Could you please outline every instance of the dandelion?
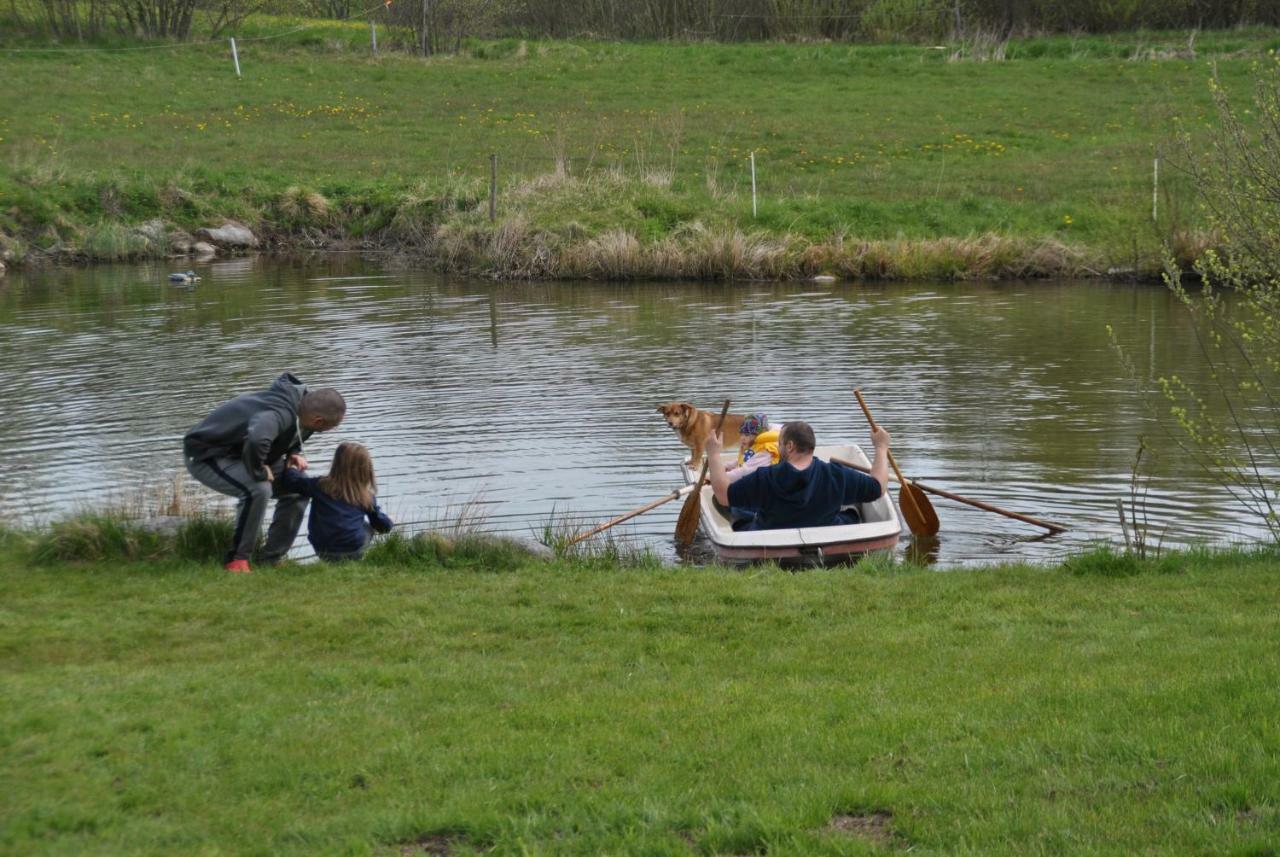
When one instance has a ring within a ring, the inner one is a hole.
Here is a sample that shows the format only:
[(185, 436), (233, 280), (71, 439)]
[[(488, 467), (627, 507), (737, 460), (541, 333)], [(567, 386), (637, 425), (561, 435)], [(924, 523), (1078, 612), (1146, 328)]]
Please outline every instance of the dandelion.
[(1068, 226), (1072, 225), (1074, 221), (1070, 214), (1065, 214), (1063, 217), (1063, 223)]

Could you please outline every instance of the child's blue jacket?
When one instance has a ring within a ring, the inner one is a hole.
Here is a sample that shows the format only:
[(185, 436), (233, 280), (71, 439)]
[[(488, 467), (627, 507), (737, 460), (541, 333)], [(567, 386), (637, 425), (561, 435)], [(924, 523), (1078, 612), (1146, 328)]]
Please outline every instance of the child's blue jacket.
[(319, 477), (308, 477), (296, 469), (287, 468), (280, 478), (281, 493), (292, 493), (310, 497), (311, 507), (308, 529), (308, 539), (316, 552), (338, 554), (359, 552), (366, 546), (366, 541), (365, 518), (377, 533), (390, 532), (394, 523), (375, 503), (369, 511), (328, 495), (318, 485)]

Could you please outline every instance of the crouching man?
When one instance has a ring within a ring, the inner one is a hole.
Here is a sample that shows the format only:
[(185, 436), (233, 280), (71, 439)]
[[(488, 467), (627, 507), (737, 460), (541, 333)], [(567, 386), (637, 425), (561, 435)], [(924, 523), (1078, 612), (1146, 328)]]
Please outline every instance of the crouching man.
[(292, 546), (306, 512), (308, 498), (296, 494), (279, 493), (277, 478), (287, 465), (303, 471), (307, 467), (302, 444), (314, 432), (331, 430), (340, 424), (346, 412), (345, 400), (335, 389), (310, 390), (294, 375), (284, 372), (267, 390), (242, 395), (219, 406), (184, 436), (184, 458), (188, 472), (203, 485), (239, 501), (233, 543), (225, 558), (225, 570), (236, 573), (250, 573), (249, 559), (255, 547), (269, 499), (276, 498), (276, 506), (260, 559), (271, 565), (284, 557)]

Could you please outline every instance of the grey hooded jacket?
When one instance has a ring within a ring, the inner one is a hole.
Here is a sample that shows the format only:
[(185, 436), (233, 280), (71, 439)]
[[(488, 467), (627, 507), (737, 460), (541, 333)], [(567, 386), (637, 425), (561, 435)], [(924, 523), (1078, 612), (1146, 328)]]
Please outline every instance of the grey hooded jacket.
[(260, 481), (267, 479), (265, 470), (285, 455), (302, 451), (302, 444), (313, 432), (303, 428), (299, 436), (298, 413), (306, 388), (302, 381), (286, 371), (276, 379), (270, 388), (264, 391), (242, 395), (219, 406), (184, 436), (184, 453), (194, 460), (201, 461), (219, 457), (240, 458), (251, 474)]

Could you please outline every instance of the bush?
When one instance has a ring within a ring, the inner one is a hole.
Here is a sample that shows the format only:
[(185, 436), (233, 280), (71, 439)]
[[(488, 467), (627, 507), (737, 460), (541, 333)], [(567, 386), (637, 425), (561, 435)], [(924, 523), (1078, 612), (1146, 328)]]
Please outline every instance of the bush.
[(1203, 362), (1211, 368), (1210, 383), (1197, 388), (1176, 375), (1159, 381), (1184, 436), (1186, 450), (1267, 528), (1273, 541), (1280, 544), (1280, 434), (1280, 208), (1280, 57), (1256, 65), (1255, 90), (1247, 108), (1234, 105), (1216, 75), (1210, 85), (1220, 123), (1213, 129), (1207, 153), (1188, 132), (1182, 136), (1179, 164), (1193, 180), (1212, 232), (1220, 236), (1221, 250), (1206, 250), (1194, 264), (1203, 284), (1198, 292), (1183, 288), (1181, 271), (1173, 260), (1167, 261), (1169, 286), (1189, 312)]

